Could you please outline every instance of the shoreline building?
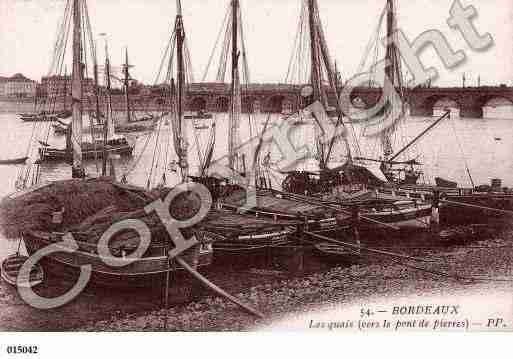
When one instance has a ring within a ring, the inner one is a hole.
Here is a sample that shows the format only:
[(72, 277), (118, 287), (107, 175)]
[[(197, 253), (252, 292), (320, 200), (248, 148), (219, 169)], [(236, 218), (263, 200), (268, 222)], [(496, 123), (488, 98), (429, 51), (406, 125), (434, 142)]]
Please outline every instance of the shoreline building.
[[(63, 97), (66, 91), (66, 96), (71, 96), (72, 91), (71, 84), (71, 76), (55, 75), (43, 77), (42, 76), (40, 88), (39, 92), (40, 96), (47, 97)], [(87, 96), (91, 96), (94, 92), (95, 85), (94, 84), (94, 80), (90, 78), (84, 78), (82, 83), (83, 87), (84, 94)]]
[(10, 77), (0, 77), (0, 97), (19, 98), (26, 98), (35, 97), (37, 89), (37, 82), (26, 77), (22, 73), (17, 73)]

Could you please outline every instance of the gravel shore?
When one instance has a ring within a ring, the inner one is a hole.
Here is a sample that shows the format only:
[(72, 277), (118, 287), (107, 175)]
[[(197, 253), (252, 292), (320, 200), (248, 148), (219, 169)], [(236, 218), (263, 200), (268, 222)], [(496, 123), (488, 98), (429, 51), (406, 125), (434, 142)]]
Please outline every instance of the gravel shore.
[(286, 278), (279, 275), (268, 274), (264, 283), (245, 281), (236, 292), (229, 288), (242, 301), (250, 305), (264, 314), (266, 319), (258, 319), (243, 312), (236, 306), (218, 297), (209, 296), (184, 306), (178, 306), (165, 310), (155, 310), (147, 312), (116, 316), (75, 328), (80, 331), (245, 331), (268, 325), (292, 314), (304, 314), (321, 307), (342, 306), (377, 298), (411, 295), (445, 295), (483, 285), (492, 289), (513, 289), (512, 263), (513, 253), (513, 229), (507, 229), (483, 239), (457, 246), (444, 246), (422, 247), (409, 244), (409, 248), (396, 246), (386, 250), (422, 258), (428, 262), (398, 260), (394, 258), (374, 255), (370, 256), (366, 263), (347, 267), (336, 267), (319, 272)]

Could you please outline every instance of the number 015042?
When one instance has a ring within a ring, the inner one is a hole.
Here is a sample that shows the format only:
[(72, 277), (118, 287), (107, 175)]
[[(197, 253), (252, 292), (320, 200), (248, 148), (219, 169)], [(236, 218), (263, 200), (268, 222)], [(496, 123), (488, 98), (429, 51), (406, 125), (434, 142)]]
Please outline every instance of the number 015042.
[(8, 345), (6, 349), (7, 354), (38, 354), (39, 352), (39, 347), (34, 345)]

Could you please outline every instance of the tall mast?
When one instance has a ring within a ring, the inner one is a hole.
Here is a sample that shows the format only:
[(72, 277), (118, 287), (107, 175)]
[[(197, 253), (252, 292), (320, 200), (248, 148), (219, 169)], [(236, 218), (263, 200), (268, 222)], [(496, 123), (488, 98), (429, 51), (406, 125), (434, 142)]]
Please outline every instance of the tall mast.
[(318, 48), (319, 38), (317, 28), (315, 13), (315, 0), (308, 0), (309, 23), (310, 39), (311, 70), (311, 81), (313, 88), (313, 93), (314, 101), (321, 101), (326, 106), (322, 94), (321, 73), (320, 69), (319, 46)]
[(394, 45), (392, 39), (389, 37), (392, 35), (394, 28), (394, 18), (393, 14), (394, 8), (393, 0), (387, 0), (387, 20), (386, 37), (387, 41), (386, 56), (386, 60), (390, 61), (390, 63), (386, 64), (385, 71), (386, 76), (387, 76), (389, 81), (395, 86), (395, 65), (393, 61)]
[(387, 41), (386, 58), (389, 64), (385, 69), (385, 73), (388, 78), (390, 83), (396, 87), (402, 97), (404, 97), (403, 88), (403, 81), (401, 71), (400, 55), (394, 41), (393, 37), (397, 27), (396, 9), (395, 7), (394, 0), (387, 0)]
[[(394, 0), (387, 0), (386, 36), (387, 42), (385, 62), (385, 74), (386, 78), (384, 82), (384, 93), (390, 93), (398, 87), (401, 87), (398, 64), (398, 58), (395, 50), (395, 46), (392, 38), (395, 27)], [(389, 131), (383, 131), (381, 139), (383, 150), (384, 159), (388, 160), (393, 153), (393, 150)], [(394, 105), (389, 103), (388, 106), (388, 113), (394, 109)], [(387, 86), (393, 87), (388, 89)]]
[(81, 178), (85, 177), (85, 172), (82, 161), (82, 151), (81, 147), (82, 137), (82, 113), (83, 115), (82, 100), (83, 96), (82, 89), (83, 72), (82, 55), (82, 42), (81, 19), (81, 13), (80, 0), (73, 0), (73, 57), (72, 80), (72, 123), (71, 130), (72, 158), (72, 178)]
[(341, 76), (338, 70), (337, 62), (335, 59), (335, 88), (337, 96), (337, 97), (339, 96), (339, 92), (341, 84)]
[(238, 9), (239, 3), (238, 5), (238, 0), (232, 0), (232, 88), (233, 86), (233, 80), (238, 69)]
[(124, 74), (124, 79), (125, 95), (126, 113), (127, 117), (127, 121), (130, 122), (131, 120), (131, 113), (129, 95), (129, 84), (130, 78), (129, 69), (128, 54), (128, 50), (126, 47), (125, 51), (125, 55)]
[(114, 134), (114, 128), (112, 116), (112, 109), (111, 86), (110, 61), (109, 57), (107, 40), (105, 43), (105, 70), (106, 88), (107, 102), (106, 117), (104, 122), (103, 135), (103, 144), (102, 167), (102, 175), (105, 176), (107, 175), (107, 162), (108, 158), (107, 148), (108, 140), (112, 138)]
[(183, 23), (181, 1), (177, 0), (176, 34), (177, 48), (177, 69), (178, 73), (177, 104), (178, 128), (179, 138), (180, 144), (179, 163), (182, 175), (182, 182), (187, 182), (189, 179), (188, 153), (186, 138), (187, 134), (185, 125), (183, 119), (184, 95), (185, 85), (185, 75), (184, 52), (184, 38), (185, 36)]
[[(310, 35), (311, 74), (311, 81), (313, 88), (313, 100), (321, 102), (326, 109), (328, 105), (327, 95), (323, 88), (322, 81), (322, 62), (324, 62), (329, 83), (332, 91), (336, 96), (336, 104), (337, 118), (336, 127), (342, 126), (345, 127), (343, 120), (343, 111), (338, 96), (338, 89), (337, 72), (333, 67), (331, 59), (319, 16), (317, 0), (308, 0), (309, 25)], [(320, 170), (326, 169), (337, 137), (333, 135), (328, 144), (325, 144), (319, 141), (318, 146), (320, 158), (319, 163)], [(348, 158), (348, 163), (352, 163), (352, 155), (350, 146), (348, 140), (344, 137), (344, 142)]]
[(231, 91), (231, 99), (232, 101), (229, 122), (229, 147), (228, 151), (229, 161), (229, 167), (234, 170), (238, 170), (237, 165), (238, 165), (237, 161), (238, 131), (240, 120), (240, 110), (241, 106), (239, 73), (238, 64), (239, 53), (238, 46), (238, 20), (239, 0), (232, 0), (231, 4), (232, 6), (232, 68)]
[[(95, 50), (94, 57), (94, 69), (93, 67), (94, 75), (94, 82), (95, 86), (94, 90), (95, 98), (95, 104), (96, 120), (97, 124), (99, 124), (101, 120), (100, 103), (99, 85), (98, 70), (98, 63), (96, 51)], [(92, 126), (92, 119), (91, 121), (90, 120)], [(93, 128), (93, 126), (90, 127)]]
[(64, 99), (63, 108), (64, 113), (67, 109), (67, 84), (68, 80), (67, 71), (67, 66), (65, 67), (64, 82), (64, 96), (63, 101)]

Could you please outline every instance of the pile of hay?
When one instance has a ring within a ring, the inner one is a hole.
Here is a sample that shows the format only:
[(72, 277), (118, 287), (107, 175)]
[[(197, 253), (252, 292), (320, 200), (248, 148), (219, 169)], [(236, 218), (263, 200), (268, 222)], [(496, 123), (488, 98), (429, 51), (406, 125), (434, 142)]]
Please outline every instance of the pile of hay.
[[(6, 238), (19, 238), (22, 233), (30, 230), (51, 231), (55, 228), (52, 219), (54, 212), (63, 211), (62, 231), (67, 230), (78, 230), (82, 232), (86, 232), (101, 224), (101, 228), (118, 220), (138, 214), (135, 218), (143, 217), (144, 207), (159, 198), (165, 198), (170, 189), (149, 192), (137, 187), (118, 184), (107, 178), (83, 179), (57, 181), (33, 190), (28, 191), (14, 198), (4, 198), (0, 204), (0, 229)], [(195, 215), (201, 204), (186, 192), (176, 197), (170, 205), (171, 214), (177, 219), (189, 218)]]
[[(144, 208), (151, 200), (141, 206), (137, 206), (131, 209), (109, 206), (83, 220), (82, 222), (67, 229), (74, 234), (75, 238), (81, 241), (92, 243), (97, 243), (101, 237), (113, 224), (121, 222), (125, 220), (139, 220), (145, 223), (152, 235), (152, 244), (155, 245), (173, 243), (164, 224), (155, 211), (148, 214)], [(170, 204), (169, 211), (172, 217), (178, 220), (186, 220), (195, 216), (199, 211), (201, 207), (200, 197), (190, 192), (183, 192), (175, 197)], [(114, 248), (118, 246), (138, 246), (140, 240), (138, 235), (134, 230), (130, 229), (116, 233), (109, 242), (109, 246)], [(165, 199), (171, 189), (163, 189), (147, 193), (148, 197), (152, 199)], [(186, 238), (190, 238), (193, 234), (194, 228), (184, 228), (180, 230)]]

